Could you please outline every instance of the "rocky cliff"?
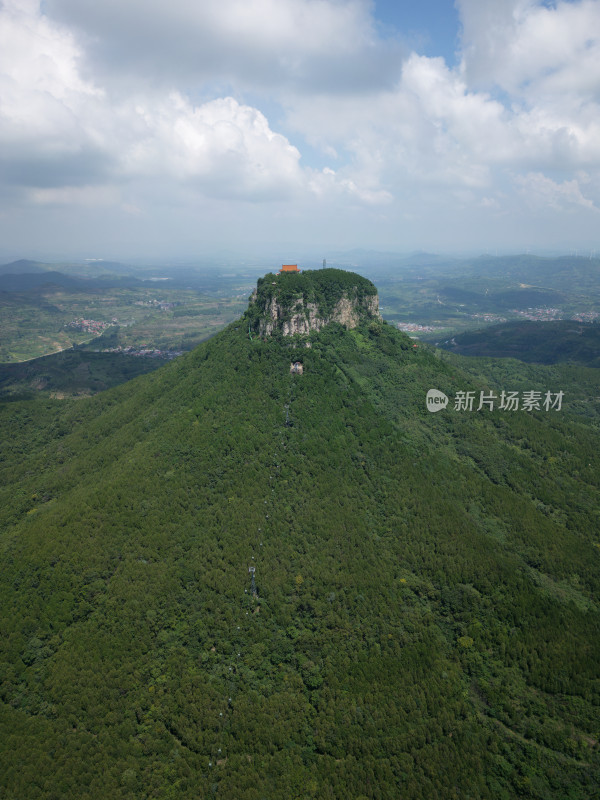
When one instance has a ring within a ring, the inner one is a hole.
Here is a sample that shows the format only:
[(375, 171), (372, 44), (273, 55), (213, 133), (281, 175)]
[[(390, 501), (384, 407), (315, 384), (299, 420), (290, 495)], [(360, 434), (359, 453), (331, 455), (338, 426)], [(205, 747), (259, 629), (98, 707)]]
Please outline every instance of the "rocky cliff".
[(350, 329), (358, 326), (362, 320), (380, 320), (377, 290), (371, 282), (355, 273), (334, 269), (327, 269), (294, 274), (268, 275), (260, 279), (250, 299), (248, 314), (251, 326), (260, 336), (267, 336), (278, 330), (285, 336), (304, 334), (319, 330), (329, 323), (336, 322)]

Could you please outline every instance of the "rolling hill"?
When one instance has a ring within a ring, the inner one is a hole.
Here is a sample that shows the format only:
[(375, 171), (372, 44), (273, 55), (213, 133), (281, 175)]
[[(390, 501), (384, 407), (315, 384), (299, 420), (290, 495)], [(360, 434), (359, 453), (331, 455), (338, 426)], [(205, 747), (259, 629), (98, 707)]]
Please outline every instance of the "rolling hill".
[(458, 334), (450, 340), (438, 343), (440, 347), (465, 356), (487, 356), (496, 358), (511, 357), (532, 363), (549, 364), (566, 362), (594, 367), (600, 367), (600, 325), (566, 320), (539, 322), (528, 321), (507, 323)]

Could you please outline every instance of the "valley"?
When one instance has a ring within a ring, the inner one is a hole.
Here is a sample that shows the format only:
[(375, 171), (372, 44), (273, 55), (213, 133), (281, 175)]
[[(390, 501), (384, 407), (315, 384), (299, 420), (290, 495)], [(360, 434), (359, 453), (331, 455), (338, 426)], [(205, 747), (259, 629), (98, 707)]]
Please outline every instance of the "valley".
[(580, 257), (544, 258), (529, 256), (511, 257), (490, 257), (439, 264), (425, 262), (417, 266), (406, 265), (405, 274), (381, 269), (377, 282), (380, 289), (382, 312), (386, 318), (411, 335), (433, 341), (441, 341), (459, 333), (484, 326), (527, 320), (541, 322), (568, 320), (590, 323), (600, 318), (600, 260)]

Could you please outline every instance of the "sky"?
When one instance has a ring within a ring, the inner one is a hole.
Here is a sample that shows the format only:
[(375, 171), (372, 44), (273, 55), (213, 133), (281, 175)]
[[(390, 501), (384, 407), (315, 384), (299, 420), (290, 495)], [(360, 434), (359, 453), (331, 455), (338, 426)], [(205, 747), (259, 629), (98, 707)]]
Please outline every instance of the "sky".
[(283, 262), (301, 253), (360, 248), (406, 252), (563, 252), (600, 250), (600, 0), (410, 0), (52, 0), (0, 0), (0, 254), (17, 257), (58, 258), (198, 257), (219, 253), (280, 253)]

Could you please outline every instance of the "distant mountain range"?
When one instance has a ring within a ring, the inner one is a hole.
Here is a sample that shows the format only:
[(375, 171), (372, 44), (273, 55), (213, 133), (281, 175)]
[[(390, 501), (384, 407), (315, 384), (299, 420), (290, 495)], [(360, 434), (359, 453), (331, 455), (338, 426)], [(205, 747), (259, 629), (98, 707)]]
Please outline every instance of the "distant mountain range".
[(76, 262), (43, 262), (26, 259), (21, 259), (0, 265), (0, 274), (18, 274), (45, 271), (62, 271), (68, 274), (88, 275), (112, 274), (130, 274), (135, 271), (133, 267), (117, 262), (100, 260)]
[(18, 275), (45, 272), (51, 269), (50, 265), (25, 259), (15, 261), (0, 266), (0, 275)]
[[(20, 261), (3, 267), (0, 271), (0, 291), (9, 292), (30, 292), (55, 287), (64, 290), (85, 292), (117, 287), (138, 287), (144, 285), (144, 281), (131, 275), (123, 276), (104, 274), (93, 278), (89, 277), (78, 277), (55, 270), (45, 269), (32, 262)], [(17, 271), (9, 272), (14, 267)]]

